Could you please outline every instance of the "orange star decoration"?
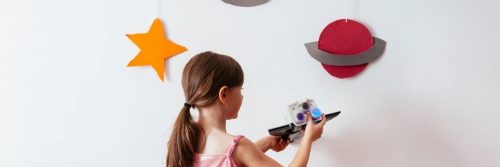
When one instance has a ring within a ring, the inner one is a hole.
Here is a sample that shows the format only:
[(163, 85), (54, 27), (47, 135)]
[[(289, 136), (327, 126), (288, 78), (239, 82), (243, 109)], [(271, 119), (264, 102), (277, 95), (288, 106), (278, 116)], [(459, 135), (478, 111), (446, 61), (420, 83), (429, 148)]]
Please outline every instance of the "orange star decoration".
[(184, 46), (179, 45), (165, 38), (165, 36), (162, 23), (161, 23), (160, 19), (156, 18), (147, 33), (131, 34), (127, 34), (128, 38), (134, 42), (141, 50), (134, 59), (130, 61), (127, 67), (135, 66), (139, 66), (150, 65), (154, 68), (161, 80), (164, 81), (164, 72), (165, 60), (171, 57), (183, 52), (187, 50)]

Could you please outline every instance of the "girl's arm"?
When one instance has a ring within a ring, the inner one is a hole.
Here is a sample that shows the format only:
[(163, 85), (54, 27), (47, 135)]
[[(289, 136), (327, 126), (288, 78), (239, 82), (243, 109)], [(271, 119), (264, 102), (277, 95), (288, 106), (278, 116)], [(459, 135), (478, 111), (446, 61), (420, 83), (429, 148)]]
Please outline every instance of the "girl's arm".
[[(233, 157), (239, 166), (257, 166), (268, 167), (283, 166), (271, 158), (264, 154), (264, 152), (255, 144), (246, 138), (242, 138), (238, 143), (238, 145), (234, 151)], [(323, 127), (326, 121), (324, 114), (322, 115), (323, 119), (321, 123), (315, 124), (313, 123), (309, 113), (308, 116), (308, 124), (305, 131), (304, 137), (301, 143), (297, 153), (293, 160), (289, 166), (298, 166), (302, 167), (307, 165), (311, 148), (312, 142), (321, 137)]]
[(246, 166), (253, 167), (251, 166), (268, 167), (281, 167), (281, 165), (277, 162), (263, 153), (261, 149), (257, 147), (258, 146), (248, 139), (244, 137), (239, 140), (239, 141), (232, 155), (239, 167), (240, 166)]
[(260, 150), (265, 153), (267, 151), (270, 149), (269, 138), (271, 136), (266, 136), (255, 142), (255, 144), (258, 148)]
[(255, 143), (256, 146), (264, 153), (270, 149), (271, 149), (277, 152), (281, 151), (285, 149), (289, 143), (290, 142), (281, 139), (280, 137), (268, 135), (269, 136), (264, 137), (256, 142)]
[(304, 133), (304, 137), (296, 154), (292, 162), (289, 166), (296, 166), (300, 167), (307, 166), (308, 161), (312, 144), (314, 141), (321, 137), (322, 131), (323, 133), (323, 128), (326, 122), (326, 118), (324, 114), (322, 114), (322, 120), (320, 123), (316, 124), (313, 123), (310, 113), (307, 113), (307, 118), (308, 122)]

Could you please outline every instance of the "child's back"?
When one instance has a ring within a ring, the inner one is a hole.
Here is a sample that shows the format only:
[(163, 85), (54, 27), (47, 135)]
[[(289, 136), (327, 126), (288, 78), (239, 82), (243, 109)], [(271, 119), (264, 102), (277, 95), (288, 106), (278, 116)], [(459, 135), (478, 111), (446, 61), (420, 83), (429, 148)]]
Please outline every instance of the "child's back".
[[(228, 146), (230, 147), (223, 147), (215, 148), (218, 146), (223, 146), (227, 144), (225, 143), (220, 143), (223, 142), (227, 142), (227, 140), (216, 141), (211, 144), (205, 144), (205, 152), (203, 153), (197, 153), (196, 152), (193, 166), (195, 167), (202, 166), (206, 166), (229, 167), (236, 167), (237, 165), (234, 159), (233, 159), (232, 155), (238, 143), (238, 141), (244, 136), (234, 136), (231, 140), (229, 145)], [(225, 148), (223, 152), (221, 152), (220, 148)], [(216, 153), (211, 153), (214, 152)]]

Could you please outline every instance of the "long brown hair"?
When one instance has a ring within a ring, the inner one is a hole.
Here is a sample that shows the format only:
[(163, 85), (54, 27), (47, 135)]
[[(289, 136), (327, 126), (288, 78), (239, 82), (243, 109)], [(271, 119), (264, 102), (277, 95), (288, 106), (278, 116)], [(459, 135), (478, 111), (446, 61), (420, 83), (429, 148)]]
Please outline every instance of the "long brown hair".
[(241, 86), (244, 80), (244, 76), (241, 66), (231, 57), (208, 51), (196, 55), (186, 64), (183, 71), (182, 82), (186, 103), (180, 112), (174, 124), (172, 133), (168, 142), (168, 150), (166, 163), (167, 167), (192, 167), (195, 153), (200, 149), (200, 136), (205, 134), (202, 127), (193, 120), (190, 112), (190, 108), (208, 105), (216, 101), (218, 97), (219, 89), (225, 86), (230, 87)]

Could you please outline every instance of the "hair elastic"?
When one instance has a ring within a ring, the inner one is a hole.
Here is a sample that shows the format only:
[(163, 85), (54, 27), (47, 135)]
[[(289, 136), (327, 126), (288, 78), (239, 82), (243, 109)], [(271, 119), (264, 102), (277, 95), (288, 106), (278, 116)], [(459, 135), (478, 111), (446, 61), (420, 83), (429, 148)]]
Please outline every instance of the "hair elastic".
[(192, 105), (188, 103), (184, 103), (184, 106), (190, 108), (192, 108)]

